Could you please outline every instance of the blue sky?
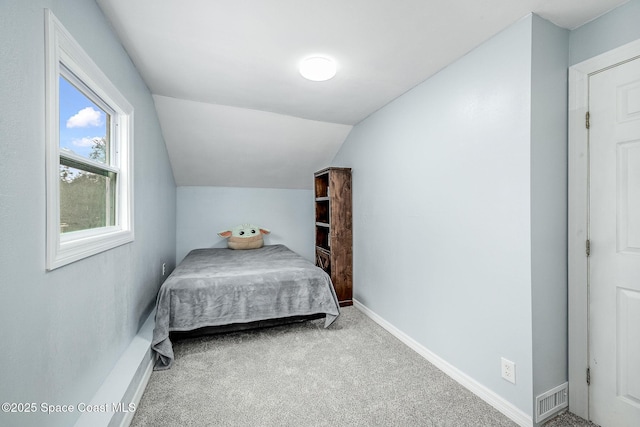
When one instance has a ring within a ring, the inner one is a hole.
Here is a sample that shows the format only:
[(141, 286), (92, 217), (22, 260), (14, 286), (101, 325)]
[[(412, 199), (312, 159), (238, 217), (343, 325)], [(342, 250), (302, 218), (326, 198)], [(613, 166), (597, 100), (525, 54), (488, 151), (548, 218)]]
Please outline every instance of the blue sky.
[(60, 121), (60, 148), (70, 150), (77, 154), (88, 158), (91, 150), (92, 142), (92, 138), (106, 136), (106, 113), (65, 79), (59, 76), (59, 95), (60, 103), (59, 107)]

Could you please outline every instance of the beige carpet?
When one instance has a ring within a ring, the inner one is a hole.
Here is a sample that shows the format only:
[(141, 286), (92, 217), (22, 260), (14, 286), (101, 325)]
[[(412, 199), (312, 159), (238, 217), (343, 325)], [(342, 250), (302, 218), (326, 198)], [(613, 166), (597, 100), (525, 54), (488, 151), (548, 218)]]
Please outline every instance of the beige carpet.
[(132, 426), (348, 426), (415, 426), (438, 427), (516, 426), (510, 420), (444, 374), (356, 309), (348, 306), (330, 329), (323, 329), (321, 320), (220, 335), (214, 335), (178, 341), (174, 346), (176, 359), (172, 369), (153, 373), (133, 420)]

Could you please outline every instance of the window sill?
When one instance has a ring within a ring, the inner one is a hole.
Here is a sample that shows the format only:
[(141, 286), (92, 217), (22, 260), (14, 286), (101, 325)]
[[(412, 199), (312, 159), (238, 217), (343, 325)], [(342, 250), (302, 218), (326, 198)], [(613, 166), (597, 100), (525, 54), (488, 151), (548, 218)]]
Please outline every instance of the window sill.
[(74, 262), (134, 241), (134, 234), (132, 230), (123, 230), (113, 227), (98, 234), (94, 233), (88, 233), (84, 236), (77, 235), (73, 240), (64, 238), (68, 236), (61, 236), (61, 241), (56, 243), (54, 248), (50, 248), (50, 259), (47, 260), (47, 270), (51, 271), (55, 269)]

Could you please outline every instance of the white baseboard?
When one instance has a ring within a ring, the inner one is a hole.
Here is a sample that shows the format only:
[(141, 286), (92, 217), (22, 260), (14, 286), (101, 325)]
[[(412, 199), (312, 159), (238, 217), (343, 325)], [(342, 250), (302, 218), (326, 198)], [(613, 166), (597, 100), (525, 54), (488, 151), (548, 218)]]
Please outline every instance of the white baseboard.
[[(155, 321), (155, 309), (149, 316), (94, 396), (91, 400), (90, 405), (103, 406), (107, 409), (103, 411), (83, 412), (74, 427), (109, 427), (113, 426), (128, 427), (133, 419), (134, 414), (151, 375), (153, 366), (153, 358), (151, 352), (151, 343)], [(118, 409), (113, 408), (120, 403), (122, 404)]]
[(354, 298), (353, 305), (378, 324), (450, 377), (479, 397), (494, 408), (522, 427), (533, 427), (533, 422), (532, 417), (528, 415), (511, 403), (458, 369), (426, 348), (358, 301)]

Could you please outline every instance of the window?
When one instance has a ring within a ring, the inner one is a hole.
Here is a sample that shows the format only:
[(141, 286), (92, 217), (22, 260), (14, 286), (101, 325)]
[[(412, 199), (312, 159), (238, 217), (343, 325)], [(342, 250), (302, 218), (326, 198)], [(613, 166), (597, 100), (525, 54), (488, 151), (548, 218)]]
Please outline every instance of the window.
[(46, 78), (47, 120), (46, 139), (47, 219), (47, 269), (53, 269), (129, 242), (133, 241), (132, 162), (133, 108), (82, 49), (51, 12), (47, 11), (47, 65)]

